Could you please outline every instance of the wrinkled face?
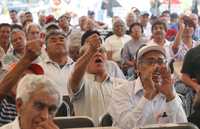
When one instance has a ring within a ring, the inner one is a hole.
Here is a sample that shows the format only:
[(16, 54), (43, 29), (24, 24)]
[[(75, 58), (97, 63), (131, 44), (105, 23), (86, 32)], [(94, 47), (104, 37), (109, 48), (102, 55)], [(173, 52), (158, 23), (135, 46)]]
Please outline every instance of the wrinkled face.
[(17, 100), (17, 110), (20, 117), (20, 124), (21, 128), (26, 129), (36, 129), (41, 128), (40, 125), (43, 122), (48, 120), (52, 120), (56, 112), (56, 111), (58, 104), (58, 96), (56, 95), (51, 95), (44, 90), (40, 89), (32, 94), (30, 98), (27, 102), (23, 102), (19, 100)]
[(122, 22), (118, 20), (118, 21), (115, 22), (113, 28), (114, 33), (118, 36), (120, 37), (124, 35), (125, 33), (125, 27), (123, 23)]
[(131, 32), (131, 37), (135, 39), (139, 39), (142, 35), (142, 30), (140, 26), (138, 25), (134, 25), (136, 26), (132, 27)]
[(27, 39), (30, 40), (39, 39), (40, 37), (40, 29), (36, 26), (32, 25), (34, 26), (31, 26), (28, 33), (27, 34)]
[(1, 37), (0, 42), (1, 44), (0, 43), (1, 47), (3, 43), (4, 45), (7, 44), (9, 44), (9, 35), (11, 31), (11, 28), (7, 26), (2, 26), (0, 29), (0, 37)]
[(159, 71), (160, 71), (162, 65), (166, 65), (167, 62), (166, 59), (163, 54), (158, 51), (152, 51), (150, 52), (149, 52), (143, 55), (139, 60), (138, 65), (137, 63), (138, 72), (141, 73), (141, 71), (148, 69), (153, 69), (153, 74), (152, 72), (153, 77), (154, 78), (152, 78), (154, 82), (156, 82), (160, 73)]
[(152, 35), (155, 42), (159, 44), (160, 42), (161, 44), (164, 39), (165, 41), (165, 35), (166, 33), (165, 28), (162, 24), (158, 24), (154, 26), (152, 31)]
[(63, 35), (59, 34), (60, 35), (52, 35), (48, 38), (47, 43), (46, 49), (48, 54), (50, 57), (53, 56), (65, 55), (67, 54), (66, 41), (65, 37)]
[(106, 54), (105, 49), (100, 47), (98, 51), (93, 55), (91, 61), (90, 59), (90, 64), (89, 62), (87, 70), (89, 73), (96, 74), (101, 73), (105, 71), (105, 67), (104, 64), (105, 66)]
[(11, 40), (13, 47), (15, 51), (23, 51), (25, 48), (26, 42), (26, 38), (24, 33), (22, 32), (16, 32), (12, 34)]
[(63, 29), (64, 29), (69, 27), (69, 23), (67, 17), (63, 16), (65, 17), (63, 17), (59, 19), (59, 26)]

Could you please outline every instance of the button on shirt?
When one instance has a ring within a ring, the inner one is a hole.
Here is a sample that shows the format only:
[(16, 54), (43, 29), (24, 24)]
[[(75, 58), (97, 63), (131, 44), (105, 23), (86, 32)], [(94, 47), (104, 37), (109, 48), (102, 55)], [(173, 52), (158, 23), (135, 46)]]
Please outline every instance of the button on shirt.
[(113, 124), (118, 127), (122, 129), (129, 129), (141, 127), (146, 125), (162, 123), (178, 123), (187, 122), (187, 119), (184, 110), (183, 110), (180, 98), (176, 95), (175, 99), (169, 102), (166, 102), (166, 99), (164, 95), (160, 93), (156, 96), (151, 101), (145, 98), (143, 94), (143, 88), (140, 79), (138, 79), (134, 81), (127, 85), (123, 84), (114, 89), (113, 92), (112, 97), (109, 108), (108, 110), (112, 117), (114, 122)]
[(47, 57), (45, 61), (40, 63), (40, 64), (44, 70), (44, 74), (46, 75), (57, 84), (58, 88), (57, 86), (58, 91), (62, 94), (60, 95), (69, 95), (68, 87), (67, 82), (70, 74), (71, 74), (73, 67), (74, 69), (74, 64), (73, 60), (69, 57), (67, 57), (68, 59), (67, 58), (67, 63), (61, 68), (57, 63), (48, 58)]
[(73, 95), (72, 100), (72, 102), (74, 106), (75, 111), (75, 115), (88, 116), (94, 119), (95, 125), (98, 125), (99, 119), (105, 112), (106, 114), (107, 109), (109, 105), (112, 92), (113, 88), (117, 86), (122, 83), (126, 82), (126, 80), (119, 79), (115, 78), (111, 78), (109, 77), (102, 82), (99, 82), (95, 81), (95, 75), (86, 73), (80, 85), (80, 89), (77, 93)]

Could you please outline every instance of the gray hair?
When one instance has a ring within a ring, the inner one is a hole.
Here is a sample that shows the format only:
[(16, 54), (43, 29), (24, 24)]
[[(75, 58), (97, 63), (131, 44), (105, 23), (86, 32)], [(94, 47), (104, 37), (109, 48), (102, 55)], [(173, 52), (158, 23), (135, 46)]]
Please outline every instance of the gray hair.
[(27, 102), (31, 98), (33, 93), (37, 91), (42, 89), (42, 90), (46, 91), (50, 95), (57, 95), (58, 99), (58, 107), (60, 106), (62, 101), (62, 97), (58, 90), (54, 87), (56, 87), (56, 84), (44, 75), (40, 75), (28, 74), (22, 78), (18, 84), (17, 89), (16, 95), (16, 99), (20, 99), (24, 102)]
[(26, 40), (26, 36), (24, 31), (16, 28), (17, 29), (13, 29), (10, 34), (9, 36), (9, 40), (12, 45), (12, 35), (15, 33), (19, 32), (23, 33), (23, 34)]
[(40, 30), (41, 30), (41, 28), (38, 24), (34, 23), (29, 23), (31, 24), (28, 24), (25, 30), (26, 34), (28, 34), (31, 28), (31, 27), (35, 26), (36, 27)]
[(48, 40), (50, 36), (53, 36), (62, 35), (65, 39), (67, 42), (67, 37), (64, 32), (63, 32), (60, 30), (53, 30), (55, 31), (51, 31), (48, 33), (47, 34), (45, 38), (45, 43), (47, 48), (48, 44)]
[[(123, 27), (124, 32), (125, 34), (126, 27), (125, 22), (121, 19), (117, 19), (113, 21), (113, 27), (112, 25), (113, 29), (112, 27), (113, 31), (114, 31), (114, 27), (116, 23), (120, 23)], [(114, 32), (114, 33), (115, 33), (116, 32)]]

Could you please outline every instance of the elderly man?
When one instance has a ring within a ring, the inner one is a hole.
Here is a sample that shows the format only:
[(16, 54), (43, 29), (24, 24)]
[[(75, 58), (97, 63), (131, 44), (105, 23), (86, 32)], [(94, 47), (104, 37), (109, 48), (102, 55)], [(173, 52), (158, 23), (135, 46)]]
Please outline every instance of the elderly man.
[(10, 35), (10, 40), (13, 48), (12, 52), (8, 53), (4, 58), (3, 61), (3, 65), (5, 65), (5, 67), (10, 64), (13, 63), (15, 63), (24, 55), (26, 43), (26, 36), (24, 32), (24, 31), (18, 29), (14, 29), (14, 31), (13, 29)]
[(121, 51), (124, 46), (124, 44), (130, 40), (131, 40), (131, 37), (125, 34), (126, 29), (125, 27), (125, 23), (120, 19), (118, 19), (114, 21), (113, 25), (113, 29), (114, 35), (111, 36), (106, 39), (104, 45), (107, 51), (107, 55), (109, 60), (112, 60), (118, 63), (119, 64), (121, 64)]
[[(15, 101), (16, 89), (18, 81), (26, 74), (31, 74), (29, 73), (38, 74), (43, 74), (43, 70), (40, 65), (35, 64), (31, 64), (33, 60), (39, 56), (37, 52), (41, 49), (39, 44), (37, 43), (40, 42), (36, 40), (28, 43), (26, 51), (24, 55), (19, 61), (16, 65), (10, 65), (9, 71), (5, 71), (5, 72), (1, 74), (0, 89), (0, 125), (8, 123), (14, 120), (17, 115), (16, 110), (16, 105)], [(2, 77), (5, 75), (5, 76), (3, 79)]]
[(43, 67), (45, 75), (46, 75), (57, 83), (58, 85), (57, 84), (60, 93), (63, 95), (69, 95), (67, 83), (68, 78), (74, 66), (74, 63), (72, 59), (68, 56), (67, 51), (67, 41), (65, 33), (64, 33), (61, 31), (50, 31), (46, 36), (45, 42), (46, 44), (46, 51), (48, 56), (45, 60), (41, 62), (41, 66)]
[(31, 40), (40, 39), (41, 29), (39, 25), (34, 23), (31, 23), (27, 25), (26, 30), (26, 34), (27, 40)]
[(15, 121), (12, 122), (0, 128), (1, 129), (58, 129), (58, 127), (54, 124), (53, 119), (54, 116), (58, 108), (61, 103), (61, 96), (55, 87), (57, 86), (49, 79), (45, 76), (40, 75), (27, 75), (21, 79), (19, 83), (17, 88), (16, 99), (16, 105), (18, 117), (16, 117)]
[(145, 46), (139, 49), (136, 58), (136, 66), (138, 73), (138, 78), (130, 84), (122, 84), (115, 88), (113, 92), (109, 110), (108, 110), (112, 117), (114, 122), (113, 125), (125, 129), (139, 128), (146, 125), (161, 123), (175, 123), (188, 122), (184, 111), (182, 107), (181, 100), (173, 89), (172, 78), (171, 80), (170, 72), (166, 65), (166, 57), (164, 49), (156, 44), (150, 43)]
[(80, 49), (82, 49), (81, 56), (77, 61), (75, 65), (74, 71), (72, 73), (69, 80), (69, 85), (73, 94), (72, 101), (74, 105), (75, 113), (75, 115), (83, 115), (87, 116), (92, 117), (95, 122), (96, 126), (98, 123), (99, 117), (105, 113), (109, 104), (112, 91), (112, 89), (121, 83), (126, 82), (125, 80), (115, 78), (110, 76), (107, 71), (106, 66), (106, 54), (105, 49), (103, 49), (100, 45), (101, 42), (100, 37), (96, 31), (92, 31), (94, 32), (87, 32), (82, 36), (86, 38), (85, 39), (84, 46)]

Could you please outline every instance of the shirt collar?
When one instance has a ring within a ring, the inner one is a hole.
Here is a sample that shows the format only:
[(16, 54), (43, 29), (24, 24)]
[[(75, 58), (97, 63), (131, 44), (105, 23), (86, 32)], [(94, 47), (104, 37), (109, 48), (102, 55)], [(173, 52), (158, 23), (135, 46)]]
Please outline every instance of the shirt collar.
[[(86, 72), (84, 76), (87, 77), (85, 78), (93, 81), (95, 81), (95, 74), (91, 74)], [(111, 81), (111, 77), (107, 74), (107, 76), (105, 80), (103, 82), (107, 81)]]
[(137, 94), (139, 91), (143, 90), (142, 82), (141, 81), (140, 77), (138, 77), (135, 81), (135, 88), (134, 92), (136, 92), (133, 94)]
[[(47, 63), (58, 64), (52, 60), (47, 56), (45, 59), (45, 63), (46, 63), (49, 64)], [(70, 65), (74, 63), (74, 62), (71, 58), (67, 56), (66, 59), (67, 57), (67, 63), (64, 65)]]
[(21, 129), (20, 126), (20, 122), (19, 124), (20, 120), (19, 122), (19, 117), (16, 117), (12, 124), (13, 125), (13, 129)]

